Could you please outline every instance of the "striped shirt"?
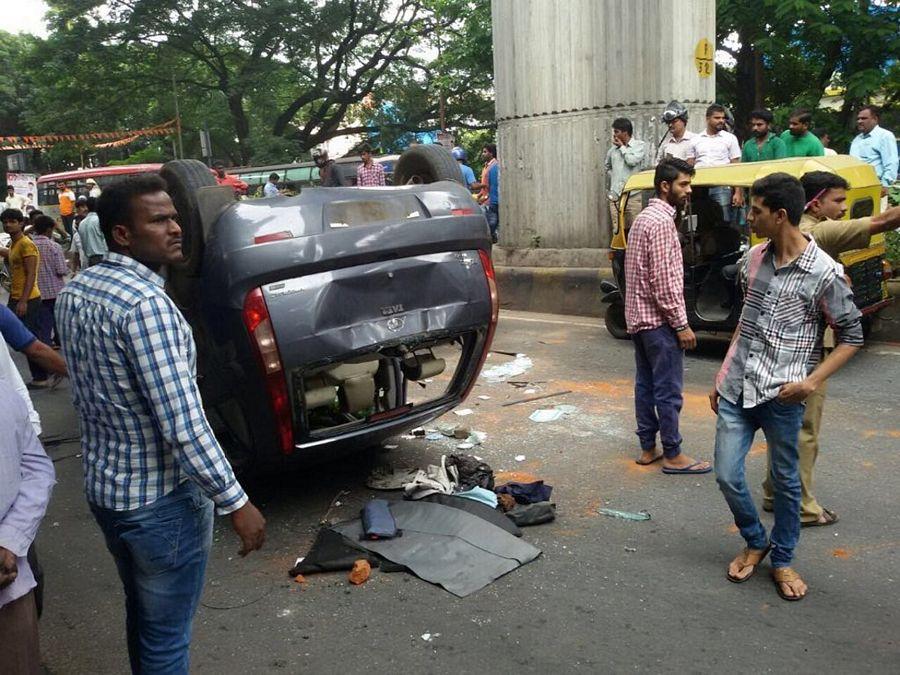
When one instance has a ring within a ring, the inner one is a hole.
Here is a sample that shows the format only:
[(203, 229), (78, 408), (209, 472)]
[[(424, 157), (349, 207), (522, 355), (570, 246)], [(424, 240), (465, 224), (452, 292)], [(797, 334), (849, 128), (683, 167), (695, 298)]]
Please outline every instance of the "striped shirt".
[(627, 331), (632, 334), (644, 330), (650, 330), (666, 324), (676, 329), (688, 325), (683, 290), (683, 261), (680, 242), (674, 220), (675, 208), (661, 199), (653, 198), (636, 219), (628, 234), (627, 249), (625, 257), (625, 312)]
[(219, 514), (231, 513), (248, 501), (207, 421), (196, 383), (196, 350), (190, 326), (164, 291), (164, 278), (130, 257), (110, 252), (105, 260), (79, 274), (61, 291), (56, 304), (56, 321), (72, 385), (73, 399), (81, 424), (86, 496), (93, 505), (117, 511), (131, 510), (156, 501), (190, 478), (216, 503)]
[(69, 271), (63, 251), (60, 245), (43, 235), (34, 235), (32, 239), (39, 252), (40, 259), (38, 268), (37, 283), (42, 300), (48, 300), (55, 299), (65, 283), (65, 276)]
[(362, 187), (385, 186), (385, 175), (383, 167), (378, 163), (373, 161), (370, 165), (362, 164), (357, 167), (357, 186)]
[(826, 323), (835, 329), (840, 343), (856, 346), (863, 345), (861, 315), (854, 303), (851, 289), (837, 271), (835, 262), (810, 239), (804, 252), (788, 265), (776, 270), (774, 245), (768, 242), (754, 246), (742, 260), (741, 277), (745, 298), (736, 338), (731, 345), (716, 379), (716, 387), (721, 396), (734, 404), (743, 396), (743, 407), (751, 408), (776, 398), (782, 385), (804, 380), (821, 360), (823, 335)]

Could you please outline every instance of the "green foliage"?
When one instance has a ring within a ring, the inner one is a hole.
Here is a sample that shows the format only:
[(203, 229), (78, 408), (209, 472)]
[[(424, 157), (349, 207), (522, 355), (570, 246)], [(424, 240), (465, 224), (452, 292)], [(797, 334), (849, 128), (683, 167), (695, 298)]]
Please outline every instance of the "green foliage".
[[(752, 4), (739, 0), (717, 0), (717, 37), (720, 48), (730, 53), (738, 61), (734, 69), (718, 68), (718, 98), (733, 106), (739, 123), (747, 120), (750, 109), (761, 104), (784, 115), (794, 107), (817, 108), (828, 86), (836, 87), (842, 94), (836, 117), (828, 120), (838, 137), (853, 130), (853, 113), (860, 104), (878, 98), (892, 104), (900, 95), (900, 36), (897, 3), (871, 0), (832, 0), (828, 3), (811, 0), (760, 0)], [(734, 49), (724, 43), (734, 33), (742, 47)]]
[(108, 162), (109, 165), (125, 165), (149, 163), (163, 163), (174, 158), (170, 148), (166, 148), (159, 143), (151, 143), (147, 147), (137, 150), (130, 155), (122, 159), (113, 159)]

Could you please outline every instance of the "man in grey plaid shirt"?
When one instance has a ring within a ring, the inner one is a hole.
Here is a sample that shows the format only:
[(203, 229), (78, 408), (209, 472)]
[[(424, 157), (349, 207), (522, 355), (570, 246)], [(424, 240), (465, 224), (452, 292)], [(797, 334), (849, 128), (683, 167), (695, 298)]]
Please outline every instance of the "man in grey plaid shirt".
[[(851, 292), (832, 259), (800, 231), (799, 224), (806, 200), (800, 181), (785, 173), (774, 173), (755, 182), (751, 189), (750, 227), (756, 235), (771, 240), (753, 247), (743, 259), (741, 278), (745, 296), (743, 313), (709, 399), (717, 418), (715, 457), (716, 478), (747, 546), (729, 565), (727, 578), (736, 583), (746, 582), (771, 549), (775, 587), (782, 599), (795, 601), (804, 598), (808, 587), (790, 566), (799, 537), (801, 492), (798, 462), (798, 438), (807, 397), (850, 359), (863, 344), (860, 312), (855, 306)], [(743, 464), (758, 428), (764, 432), (771, 456), (771, 478), (774, 488), (774, 524), (770, 538), (761, 523), (747, 485)], [(826, 322), (836, 329), (838, 347), (822, 360), (822, 340)]]

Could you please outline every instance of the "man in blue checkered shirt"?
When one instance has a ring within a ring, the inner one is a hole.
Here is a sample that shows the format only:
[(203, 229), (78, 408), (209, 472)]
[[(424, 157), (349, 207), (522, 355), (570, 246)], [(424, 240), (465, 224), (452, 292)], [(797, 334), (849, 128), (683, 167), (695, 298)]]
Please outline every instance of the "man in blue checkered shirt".
[[(745, 297), (741, 318), (709, 398), (717, 417), (715, 459), (717, 481), (747, 547), (730, 563), (726, 577), (737, 584), (748, 580), (771, 549), (772, 575), (778, 594), (787, 601), (802, 600), (808, 586), (790, 566), (799, 540), (801, 488), (799, 473), (798, 438), (804, 414), (804, 401), (855, 354), (863, 343), (860, 313), (847, 283), (839, 273), (835, 262), (798, 228), (805, 206), (805, 193), (799, 180), (785, 173), (774, 173), (756, 181), (751, 188), (751, 205), (748, 221), (755, 235), (770, 240), (752, 248), (744, 258), (741, 276)], [(761, 522), (747, 486), (744, 463), (758, 428), (764, 432), (771, 458), (770, 478), (774, 488), (774, 523), (770, 538)], [(822, 359), (825, 323), (835, 329), (839, 346)]]
[(213, 525), (213, 509), (229, 517), (242, 543), (242, 556), (263, 546), (266, 522), (240, 486), (204, 415), (196, 379), (196, 349), (190, 327), (165, 290), (160, 268), (182, 260), (181, 233), (174, 205), (160, 176), (145, 174), (107, 186), (98, 202), (99, 222), (111, 252), (103, 261), (77, 275), (57, 297), (56, 320), (71, 379), (74, 403), (80, 418), (87, 499), (117, 565), (126, 595), (128, 649), (133, 673), (187, 673), (192, 619), (202, 590)]

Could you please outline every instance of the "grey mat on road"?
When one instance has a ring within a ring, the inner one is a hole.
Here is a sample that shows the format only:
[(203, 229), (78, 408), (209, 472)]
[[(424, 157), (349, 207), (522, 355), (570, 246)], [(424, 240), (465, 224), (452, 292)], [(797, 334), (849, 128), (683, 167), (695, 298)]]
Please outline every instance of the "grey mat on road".
[(391, 510), (398, 527), (404, 532), (401, 537), (390, 540), (359, 540), (363, 530), (359, 519), (339, 524), (332, 528), (371, 551), (395, 563), (404, 565), (422, 579), (439, 585), (459, 597), (464, 597), (486, 586), (496, 579), (539, 556), (541, 550), (483, 519), (461, 510), (433, 503), (399, 501), (391, 503)]

